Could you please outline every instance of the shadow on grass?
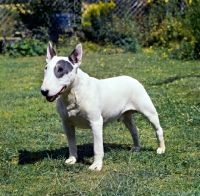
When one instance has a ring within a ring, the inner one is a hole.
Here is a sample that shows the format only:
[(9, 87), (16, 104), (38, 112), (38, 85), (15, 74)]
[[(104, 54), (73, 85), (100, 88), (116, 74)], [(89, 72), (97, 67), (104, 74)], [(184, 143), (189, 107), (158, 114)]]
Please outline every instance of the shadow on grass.
[[(62, 148), (54, 150), (50, 150), (38, 151), (34, 152), (25, 150), (19, 150), (19, 158), (18, 165), (33, 164), (37, 162), (46, 158), (57, 159), (68, 158), (69, 154), (69, 150), (67, 146), (66, 148)], [(93, 157), (93, 144), (85, 144), (83, 145), (79, 145), (77, 146), (78, 150), (78, 162), (86, 163), (87, 164), (84, 160), (85, 156), (86, 157), (88, 158)], [(130, 146), (125, 144), (111, 144), (107, 143), (109, 144), (104, 144), (104, 151), (105, 153), (110, 151), (113, 150), (119, 151), (123, 150), (130, 151)], [(154, 151), (154, 149), (152, 148), (142, 148), (142, 151)]]
[(167, 79), (161, 82), (158, 82), (151, 85), (161, 85), (171, 83), (177, 80), (183, 79), (186, 78), (195, 77), (200, 78), (200, 75), (196, 74), (192, 75), (189, 74), (185, 76), (178, 76), (170, 77)]

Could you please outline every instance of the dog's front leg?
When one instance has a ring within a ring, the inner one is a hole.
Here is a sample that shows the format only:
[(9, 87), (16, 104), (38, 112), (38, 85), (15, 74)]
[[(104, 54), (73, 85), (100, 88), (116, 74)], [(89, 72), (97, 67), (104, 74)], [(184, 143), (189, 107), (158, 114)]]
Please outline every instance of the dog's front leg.
[(69, 148), (69, 157), (70, 158), (66, 159), (65, 163), (70, 164), (75, 164), (77, 160), (78, 156), (77, 155), (77, 149), (75, 135), (75, 127), (71, 125), (67, 124), (67, 122), (63, 120), (62, 121), (63, 128), (66, 134), (68, 142)]
[(101, 116), (100, 119), (98, 121), (90, 122), (91, 127), (93, 135), (94, 149), (94, 160), (93, 164), (88, 168), (91, 170), (93, 170), (100, 171), (102, 168), (104, 152), (103, 147), (103, 120)]

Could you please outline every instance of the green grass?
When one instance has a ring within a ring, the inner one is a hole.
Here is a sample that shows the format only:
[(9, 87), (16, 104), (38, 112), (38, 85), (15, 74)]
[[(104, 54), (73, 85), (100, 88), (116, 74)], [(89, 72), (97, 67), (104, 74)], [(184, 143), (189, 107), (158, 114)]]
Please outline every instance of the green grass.
[(142, 150), (136, 154), (129, 151), (132, 145), (130, 134), (123, 124), (115, 122), (104, 128), (104, 142), (105, 154), (102, 172), (94, 172), (87, 170), (93, 159), (92, 135), (90, 130), (77, 129), (77, 139), (79, 162), (74, 165), (65, 165), (65, 160), (68, 155), (68, 145), (62, 129), (60, 119), (55, 108), (55, 103), (47, 103), (40, 93), (40, 87), (43, 77), (43, 69), (45, 65), (45, 57), (13, 59), (6, 57), (0, 57), (0, 85), (1, 107), (0, 120), (1, 124), (0, 139), (0, 195), (109, 195), (164, 195), (190, 195), (200, 195), (200, 117), (199, 113), (200, 107), (200, 86), (199, 79), (200, 61), (186, 62), (171, 60), (156, 54), (128, 54), (106, 55), (90, 54), (83, 56), (83, 61), (81, 68), (90, 75), (99, 78), (105, 78), (120, 75), (129, 75), (142, 82), (152, 99), (157, 109), (164, 132), (166, 143), (166, 154), (156, 155), (157, 142), (155, 133), (148, 121), (138, 114), (134, 116), (136, 123), (140, 130), (140, 138), (142, 146)]

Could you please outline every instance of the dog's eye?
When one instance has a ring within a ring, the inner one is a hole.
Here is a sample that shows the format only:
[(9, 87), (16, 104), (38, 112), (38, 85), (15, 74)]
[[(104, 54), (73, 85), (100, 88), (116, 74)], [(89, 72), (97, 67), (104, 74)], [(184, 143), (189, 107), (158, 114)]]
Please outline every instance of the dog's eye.
[(58, 72), (62, 72), (63, 70), (63, 68), (59, 67), (58, 70)]
[(47, 70), (47, 66), (45, 66), (44, 70), (46, 71)]

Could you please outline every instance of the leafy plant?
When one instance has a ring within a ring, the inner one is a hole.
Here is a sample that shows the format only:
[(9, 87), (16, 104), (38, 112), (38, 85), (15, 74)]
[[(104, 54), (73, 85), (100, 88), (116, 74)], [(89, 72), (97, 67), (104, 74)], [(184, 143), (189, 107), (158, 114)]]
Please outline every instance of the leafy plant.
[(178, 59), (182, 59), (187, 60), (192, 59), (196, 59), (200, 58), (200, 20), (199, 22), (200, 14), (200, 1), (198, 0), (196, 1), (192, 1), (185, 6), (184, 13), (180, 14), (176, 9), (177, 8), (176, 4), (171, 4), (175, 6), (174, 8), (170, 8), (172, 15), (168, 15), (168, 17), (164, 19), (164, 17), (160, 22), (156, 21), (152, 26), (149, 32), (148, 36), (146, 40), (147, 45), (152, 46), (152, 45), (156, 46), (160, 46), (169, 49), (169, 56)]
[(46, 45), (42, 43), (38, 40), (34, 40), (25, 39), (18, 41), (17, 41), (13, 44), (7, 44), (6, 47), (6, 52), (10, 55), (14, 57), (27, 56), (33, 56), (44, 55), (46, 51)]
[[(20, 18), (22, 22), (19, 21), (16, 25), (20, 32), (20, 30), (24, 31), (24, 29), (28, 29), (30, 31), (28, 37), (37, 37), (39, 34), (39, 37), (42, 33), (43, 37), (47, 34), (43, 34), (42, 29), (48, 29), (48, 33), (51, 34), (51, 29), (54, 23), (55, 13), (56, 13), (54, 8), (53, 10), (53, 5), (54, 5), (52, 0), (48, 1), (42, 0), (38, 0), (40, 1), (31, 1), (30, 3), (22, 4), (16, 4), (16, 8), (19, 14)], [(58, 32), (61, 29), (57, 29)]]
[(135, 52), (135, 53), (140, 50), (140, 47), (138, 42), (136, 38), (134, 37), (132, 37), (128, 38), (130, 37), (126, 37), (124, 38), (120, 38), (115, 42), (115, 46), (116, 45), (124, 49), (125, 52), (130, 52), (128, 51)]
[(14, 34), (16, 30), (15, 25), (17, 23), (15, 22), (19, 20), (19, 16), (17, 12), (14, 8), (16, 8), (11, 4), (12, 5), (6, 4), (7, 5), (3, 4), (3, 6), (1, 3), (0, 8), (0, 19), (1, 23), (0, 30), (0, 36), (6, 37), (10, 36)]
[(190, 30), (190, 32), (193, 36), (195, 41), (194, 46), (194, 53), (193, 55), (195, 59), (199, 59), (200, 57), (200, 0), (195, 0), (197, 1), (193, 1), (188, 7), (186, 14), (187, 21), (185, 22), (184, 20), (184, 24), (185, 28), (191, 29)]
[(184, 39), (180, 42), (180, 44), (178, 48), (173, 50), (169, 50), (170, 52), (170, 56), (177, 59), (184, 60), (189, 60), (194, 58), (194, 49), (195, 47), (194, 42), (188, 42), (186, 38)]
[(79, 25), (80, 27), (81, 21), (80, 23), (81, 13), (81, 4), (80, 0), (76, 0), (75, 4), (74, 1), (70, 0), (61, 1), (47, 0), (39, 0), (37, 1), (31, 1), (28, 3), (21, 4), (17, 3), (15, 4), (23, 25), (25, 25), (28, 30), (32, 31), (32, 34), (36, 36), (39, 34), (46, 35), (46, 33), (43, 33), (42, 30), (47, 29), (51, 40), (55, 43), (59, 42), (58, 41), (59, 35), (63, 33), (63, 28), (60, 24), (60, 20), (57, 18), (56, 14), (61, 15), (59, 14), (65, 13), (73, 16), (71, 20), (73, 29), (77, 29)]
[(184, 28), (183, 23), (182, 25), (181, 21), (174, 17), (170, 17), (166, 19), (162, 21), (162, 22), (159, 26), (155, 26), (150, 30), (150, 34), (148, 39), (149, 45), (153, 45), (165, 47), (169, 47), (172, 45), (176, 45), (173, 43), (179, 43), (185, 38), (189, 41), (193, 40), (193, 37), (190, 32), (189, 29)]
[(92, 41), (95, 42), (103, 44), (107, 43), (111, 43), (123, 48), (125, 51), (129, 51), (136, 52), (138, 47), (138, 44), (137, 39), (135, 33), (135, 25), (133, 21), (132, 20), (120, 19), (114, 14), (115, 7), (116, 7), (115, 3), (112, 0), (109, 2), (104, 3), (100, 1), (98, 4), (91, 4), (85, 12), (83, 12), (82, 18), (82, 22), (83, 30), (87, 39)]
[(91, 4), (85, 12), (83, 13), (82, 18), (82, 24), (84, 32), (87, 38), (89, 38), (93, 40), (102, 41), (109, 35), (108, 30), (110, 33), (109, 27), (112, 29), (112, 23), (113, 19), (112, 14), (116, 6), (114, 2), (112, 1), (104, 3), (100, 1), (98, 4)]

